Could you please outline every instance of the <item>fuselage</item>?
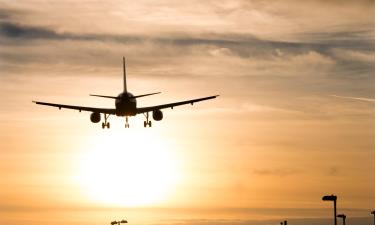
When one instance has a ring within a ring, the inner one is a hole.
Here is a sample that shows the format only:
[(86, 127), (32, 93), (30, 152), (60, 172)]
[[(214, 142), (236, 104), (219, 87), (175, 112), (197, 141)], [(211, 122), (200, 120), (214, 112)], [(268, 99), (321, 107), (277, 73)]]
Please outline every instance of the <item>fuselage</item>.
[(137, 104), (136, 99), (133, 94), (132, 94), (129, 92), (121, 92), (117, 97), (115, 101), (116, 113), (117, 116), (135, 116), (136, 114)]

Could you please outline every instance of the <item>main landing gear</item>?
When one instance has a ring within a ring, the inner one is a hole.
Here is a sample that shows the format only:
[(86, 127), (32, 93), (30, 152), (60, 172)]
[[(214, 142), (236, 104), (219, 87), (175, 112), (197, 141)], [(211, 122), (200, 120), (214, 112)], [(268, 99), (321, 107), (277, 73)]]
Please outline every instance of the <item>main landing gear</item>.
[(111, 123), (107, 122), (107, 120), (110, 115), (111, 114), (106, 115), (108, 114), (104, 114), (104, 122), (102, 124), (102, 129), (106, 128), (106, 126), (108, 130), (110, 128), (110, 124)]
[(127, 115), (126, 117), (125, 128), (129, 128), (128, 117)]
[(144, 122), (144, 127), (148, 127), (147, 126), (151, 127), (152, 125), (151, 121), (149, 121), (149, 114), (147, 111), (146, 113), (144, 113), (145, 118), (146, 116), (146, 120)]

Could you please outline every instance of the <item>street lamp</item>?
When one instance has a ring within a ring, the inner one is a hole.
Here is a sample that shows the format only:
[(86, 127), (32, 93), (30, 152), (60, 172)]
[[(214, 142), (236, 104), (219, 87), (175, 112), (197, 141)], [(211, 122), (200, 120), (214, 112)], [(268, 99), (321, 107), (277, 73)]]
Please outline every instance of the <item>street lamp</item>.
[(334, 225), (337, 225), (336, 210), (336, 208), (337, 196), (336, 196), (332, 194), (333, 195), (323, 196), (322, 200), (325, 201), (333, 201), (334, 203)]
[(118, 221), (113, 221), (109, 224), (114, 225), (120, 225), (122, 223), (129, 223), (127, 221), (123, 219), (124, 220)]
[(375, 225), (375, 211), (373, 211), (370, 213), (374, 215), (374, 225)]
[(343, 225), (347, 224), (346, 223), (346, 215), (344, 214), (340, 214), (336, 216), (339, 218), (342, 218), (343, 220)]

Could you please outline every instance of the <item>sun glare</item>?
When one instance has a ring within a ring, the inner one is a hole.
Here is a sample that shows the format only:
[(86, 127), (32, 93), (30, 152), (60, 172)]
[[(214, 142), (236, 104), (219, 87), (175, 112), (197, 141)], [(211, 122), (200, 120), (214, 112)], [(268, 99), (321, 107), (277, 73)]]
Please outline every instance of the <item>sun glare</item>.
[(111, 205), (132, 206), (142, 206), (156, 204), (168, 197), (168, 192), (171, 191), (176, 184), (179, 176), (177, 160), (174, 153), (175, 149), (155, 132), (148, 130), (106, 130), (95, 134), (88, 142), (79, 161), (79, 165), (80, 171), (78, 177), (78, 181), (92, 200), (105, 204)]

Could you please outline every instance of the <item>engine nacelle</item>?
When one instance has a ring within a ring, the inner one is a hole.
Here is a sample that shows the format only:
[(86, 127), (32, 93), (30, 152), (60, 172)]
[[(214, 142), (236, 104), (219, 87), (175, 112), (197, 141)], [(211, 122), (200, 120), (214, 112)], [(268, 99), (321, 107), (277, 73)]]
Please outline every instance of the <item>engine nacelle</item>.
[(159, 121), (163, 119), (163, 114), (161, 110), (154, 110), (153, 113), (153, 118), (155, 121)]
[(90, 119), (92, 123), (96, 123), (100, 122), (101, 118), (100, 113), (94, 112), (90, 115)]

